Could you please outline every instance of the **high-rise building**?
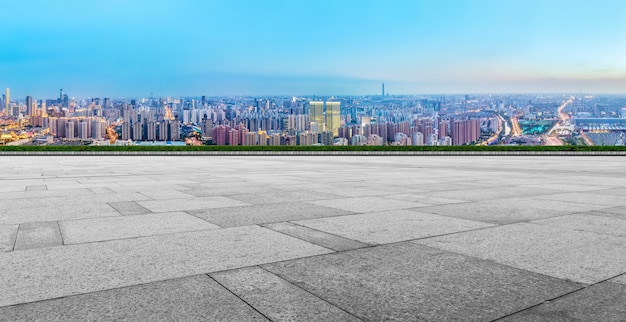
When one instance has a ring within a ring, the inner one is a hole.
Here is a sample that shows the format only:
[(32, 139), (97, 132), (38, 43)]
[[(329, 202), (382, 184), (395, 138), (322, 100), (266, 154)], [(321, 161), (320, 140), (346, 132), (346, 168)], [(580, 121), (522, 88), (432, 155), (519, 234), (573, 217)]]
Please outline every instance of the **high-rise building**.
[(5, 93), (5, 109), (7, 117), (9, 114), (10, 116), (10, 89), (8, 88), (6, 88)]
[(25, 100), (26, 106), (26, 115), (33, 115), (33, 100), (32, 96), (27, 96)]
[(412, 138), (412, 145), (416, 146), (420, 146), (424, 145), (424, 138), (422, 133), (420, 132), (414, 132)]
[(325, 131), (332, 132), (334, 137), (338, 137), (338, 130), (340, 126), (340, 102), (326, 102), (325, 128)]
[(312, 101), (309, 103), (310, 107), (310, 122), (312, 123), (316, 123), (318, 127), (318, 132), (320, 132), (324, 130), (323, 123), (324, 125), (324, 102), (318, 101)]
[(382, 95), (383, 99), (385, 95), (385, 87), (383, 82), (382, 84)]

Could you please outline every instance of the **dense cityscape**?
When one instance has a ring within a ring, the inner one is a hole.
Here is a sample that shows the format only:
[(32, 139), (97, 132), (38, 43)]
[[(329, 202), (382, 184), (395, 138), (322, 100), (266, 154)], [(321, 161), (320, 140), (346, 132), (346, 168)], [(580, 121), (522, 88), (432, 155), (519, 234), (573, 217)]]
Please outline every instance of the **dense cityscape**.
[(8, 87), (3, 94), (0, 127), (0, 144), (7, 145), (277, 145), (510, 145), (626, 145), (626, 96), (569, 94), (419, 95), (389, 95), (382, 84), (380, 94), (368, 96), (333, 96), (217, 97), (150, 97), (117, 99), (105, 97), (99, 98), (73, 98), (61, 88), (56, 98), (13, 98)]

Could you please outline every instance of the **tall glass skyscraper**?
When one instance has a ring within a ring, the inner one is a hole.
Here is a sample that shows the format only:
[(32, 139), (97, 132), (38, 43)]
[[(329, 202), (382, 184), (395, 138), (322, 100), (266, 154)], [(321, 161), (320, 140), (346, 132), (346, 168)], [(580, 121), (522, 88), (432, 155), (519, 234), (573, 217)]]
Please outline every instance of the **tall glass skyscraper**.
[(325, 130), (333, 133), (333, 136), (338, 137), (338, 130), (340, 126), (340, 102), (326, 102)]
[(324, 129), (324, 102), (318, 101), (312, 101), (309, 103), (310, 107), (310, 122), (312, 123), (316, 123), (317, 128), (318, 132), (322, 132)]

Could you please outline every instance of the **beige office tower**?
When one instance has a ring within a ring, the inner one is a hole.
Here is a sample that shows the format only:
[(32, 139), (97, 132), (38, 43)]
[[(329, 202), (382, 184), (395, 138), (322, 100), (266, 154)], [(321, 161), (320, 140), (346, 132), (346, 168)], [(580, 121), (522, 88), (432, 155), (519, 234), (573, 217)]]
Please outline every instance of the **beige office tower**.
[(8, 88), (6, 88), (5, 93), (5, 111), (7, 116), (10, 115), (10, 89)]
[(323, 131), (324, 117), (324, 102), (312, 101), (309, 103), (310, 109), (310, 120), (311, 124), (316, 123), (320, 132)]
[(338, 130), (340, 126), (340, 102), (326, 102), (325, 128), (325, 132), (326, 131), (332, 132), (334, 137), (338, 137)]

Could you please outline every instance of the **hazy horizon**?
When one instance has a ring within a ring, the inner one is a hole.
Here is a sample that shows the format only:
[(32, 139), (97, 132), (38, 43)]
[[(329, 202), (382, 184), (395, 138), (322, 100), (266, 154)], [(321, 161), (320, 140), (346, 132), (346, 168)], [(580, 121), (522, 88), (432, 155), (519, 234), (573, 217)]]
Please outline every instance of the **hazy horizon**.
[(0, 24), (6, 32), (0, 35), (0, 88), (11, 87), (12, 97), (18, 99), (28, 95), (40, 98), (56, 97), (59, 87), (73, 97), (149, 97), (152, 91), (157, 96), (371, 95), (379, 94), (382, 82), (389, 94), (556, 93), (626, 94), (626, 60), (621, 56), (625, 49), (626, 22), (621, 18), (626, 9), (626, 2), (604, 1), (585, 3), (530, 1), (515, 3), (494, 0), (437, 2), (431, 1), (217, 1), (146, 1), (96, 0), (87, 2), (75, 0), (56, 1), (35, 0), (3, 3), (4, 19)]

